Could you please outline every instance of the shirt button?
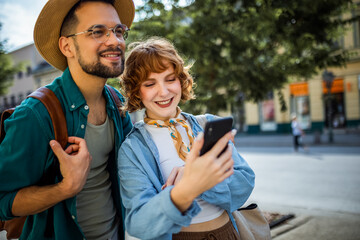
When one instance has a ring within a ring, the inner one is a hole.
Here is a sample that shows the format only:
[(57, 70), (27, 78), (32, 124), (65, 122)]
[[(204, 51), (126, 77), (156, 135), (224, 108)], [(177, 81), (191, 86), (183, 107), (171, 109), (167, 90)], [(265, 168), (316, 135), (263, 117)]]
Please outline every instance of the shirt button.
[(86, 110), (90, 109), (89, 108), (88, 105), (85, 105), (84, 108)]
[(85, 127), (85, 125), (83, 123), (81, 126), (81, 129), (84, 129)]
[(73, 220), (75, 220), (75, 216), (73, 214), (72, 216)]
[(75, 107), (74, 103), (73, 105), (72, 103), (71, 108), (74, 109)]

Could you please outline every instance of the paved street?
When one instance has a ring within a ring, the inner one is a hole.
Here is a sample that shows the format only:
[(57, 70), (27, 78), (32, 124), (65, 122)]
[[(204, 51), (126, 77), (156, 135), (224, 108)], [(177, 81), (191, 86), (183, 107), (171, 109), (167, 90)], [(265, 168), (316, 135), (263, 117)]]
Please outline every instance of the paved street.
[[(306, 222), (306, 229), (302, 229), (302, 225), (284, 235), (280, 235), (275, 239), (342, 239), (360, 239), (360, 147), (310, 146), (309, 152), (294, 153), (291, 145), (287, 147), (256, 147), (246, 146), (238, 147), (238, 150), (254, 170), (256, 174), (256, 187), (248, 202), (257, 202), (262, 210), (271, 212), (292, 213)], [(342, 227), (337, 226), (341, 221)]]
[[(291, 136), (247, 136), (241, 135), (236, 137), (237, 148), (241, 155), (245, 158), (256, 173), (256, 184), (255, 189), (248, 202), (256, 202), (263, 211), (274, 212), (285, 214), (291, 213), (295, 214), (295, 218), (272, 230), (273, 239), (278, 240), (360, 240), (360, 134), (349, 135), (335, 135), (335, 144), (330, 145), (325, 143), (327, 137), (322, 135), (324, 139), (320, 145), (315, 145), (311, 143), (313, 136), (307, 136), (307, 142), (310, 146), (308, 154), (302, 151), (298, 153), (293, 153)], [(0, 232), (0, 240), (6, 239)]]

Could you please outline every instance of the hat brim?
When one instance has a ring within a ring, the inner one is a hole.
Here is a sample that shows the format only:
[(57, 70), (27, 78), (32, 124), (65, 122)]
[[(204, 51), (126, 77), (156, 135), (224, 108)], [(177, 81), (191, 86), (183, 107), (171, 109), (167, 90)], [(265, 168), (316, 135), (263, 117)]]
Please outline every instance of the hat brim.
[[(68, 67), (66, 58), (60, 51), (58, 43), (59, 40), (61, 27), (64, 19), (70, 10), (79, 0), (49, 0), (43, 8), (36, 22), (34, 30), (34, 43), (39, 52), (46, 61), (59, 70), (63, 71)], [(135, 7), (132, 0), (114, 0), (114, 7), (117, 12), (122, 23), (130, 27), (133, 21), (135, 13)]]

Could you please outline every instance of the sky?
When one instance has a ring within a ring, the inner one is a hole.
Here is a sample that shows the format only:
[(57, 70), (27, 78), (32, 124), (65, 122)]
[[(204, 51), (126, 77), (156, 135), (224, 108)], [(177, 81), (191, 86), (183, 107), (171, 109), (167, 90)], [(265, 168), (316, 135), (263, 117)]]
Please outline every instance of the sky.
[[(7, 40), (5, 47), (6, 51), (11, 51), (27, 45), (33, 43), (33, 31), (36, 20), (38, 15), (41, 11), (42, 7), (46, 4), (47, 0), (0, 0), (0, 21), (2, 24), (2, 28), (0, 31), (0, 41)], [(135, 0), (135, 5), (141, 4), (141, 0)]]

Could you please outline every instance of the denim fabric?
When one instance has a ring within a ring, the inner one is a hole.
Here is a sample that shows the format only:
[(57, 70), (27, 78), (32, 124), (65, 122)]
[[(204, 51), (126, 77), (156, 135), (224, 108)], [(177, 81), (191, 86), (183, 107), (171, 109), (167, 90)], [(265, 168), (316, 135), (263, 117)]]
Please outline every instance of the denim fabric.
[[(120, 148), (118, 159), (119, 164), (120, 190), (124, 206), (126, 210), (125, 219), (125, 223), (126, 229), (132, 236), (143, 239), (147, 239), (168, 240), (172, 238), (172, 234), (180, 231), (183, 226), (188, 226), (192, 218), (201, 210), (195, 200), (188, 210), (183, 214), (175, 207), (170, 197), (170, 192), (173, 187), (168, 187), (163, 190), (160, 189), (164, 183), (160, 168), (158, 151), (151, 137), (144, 127), (144, 122), (142, 121), (135, 124), (134, 127)], [(200, 195), (200, 198), (210, 203), (218, 206), (226, 210), (230, 213), (243, 205), (250, 195), (253, 189), (255, 176), (254, 173), (243, 158), (239, 155), (232, 143), (230, 143), (233, 149), (234, 169), (234, 174), (222, 182)], [(189, 122), (193, 132), (196, 135), (203, 130), (193, 115), (182, 113)], [(207, 120), (211, 120), (215, 116), (206, 114)]]

